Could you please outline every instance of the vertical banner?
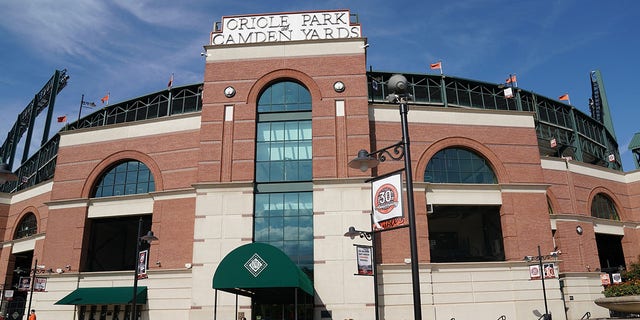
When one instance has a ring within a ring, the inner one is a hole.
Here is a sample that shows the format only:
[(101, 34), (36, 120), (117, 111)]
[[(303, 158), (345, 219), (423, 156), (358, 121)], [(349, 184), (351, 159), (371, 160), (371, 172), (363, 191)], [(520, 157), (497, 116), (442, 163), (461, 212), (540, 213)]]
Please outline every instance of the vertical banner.
[(372, 229), (375, 231), (401, 226), (406, 224), (403, 214), (402, 181), (400, 170), (399, 172), (372, 180), (372, 216), (373, 224)]
[(547, 263), (543, 265), (544, 275), (545, 278), (555, 278), (557, 273), (556, 272), (554, 263)]
[(373, 250), (372, 246), (366, 246), (356, 245), (357, 260), (358, 268), (358, 275), (373, 275)]
[(541, 279), (541, 271), (539, 265), (531, 265), (529, 266), (530, 280), (536, 280)]
[(138, 264), (138, 279), (145, 279), (149, 276), (147, 276), (148, 254), (148, 250), (144, 250), (139, 252), (138, 261), (137, 266)]
[(38, 292), (42, 292), (46, 291), (47, 278), (37, 277), (35, 279), (34, 287), (34, 291)]
[(31, 282), (31, 277), (20, 277), (19, 281), (18, 290), (19, 291), (26, 291), (30, 290)]

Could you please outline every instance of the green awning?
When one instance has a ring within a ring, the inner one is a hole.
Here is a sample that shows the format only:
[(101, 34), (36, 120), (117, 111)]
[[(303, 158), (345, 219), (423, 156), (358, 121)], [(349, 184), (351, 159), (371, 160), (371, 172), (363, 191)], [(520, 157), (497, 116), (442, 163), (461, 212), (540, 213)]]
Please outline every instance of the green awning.
[[(117, 305), (130, 304), (133, 297), (133, 287), (95, 287), (91, 288), (78, 288), (54, 304), (61, 305)], [(137, 289), (137, 296), (136, 298), (137, 304), (146, 304), (147, 298), (147, 286), (139, 286)]]
[(237, 248), (224, 257), (214, 274), (212, 288), (247, 296), (285, 296), (296, 289), (300, 289), (313, 297), (314, 291), (313, 284), (307, 275), (283, 252), (274, 246), (263, 243), (251, 243)]

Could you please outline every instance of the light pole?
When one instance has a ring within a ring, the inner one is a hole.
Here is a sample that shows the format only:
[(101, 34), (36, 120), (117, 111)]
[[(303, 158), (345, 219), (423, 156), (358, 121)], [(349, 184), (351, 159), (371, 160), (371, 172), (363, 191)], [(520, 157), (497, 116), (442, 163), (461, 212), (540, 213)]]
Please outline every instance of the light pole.
[(150, 244), (153, 240), (158, 240), (158, 238), (154, 236), (153, 231), (150, 230), (145, 236), (141, 236), (142, 223), (143, 221), (141, 216), (138, 223), (138, 230), (136, 240), (136, 251), (135, 249), (136, 256), (134, 262), (134, 283), (133, 287), (132, 310), (132, 315), (129, 320), (138, 320), (137, 311), (137, 290), (139, 270), (139, 259), (140, 245), (145, 242)]
[(416, 226), (415, 221), (415, 213), (413, 193), (413, 180), (407, 117), (408, 109), (407, 101), (412, 96), (407, 93), (408, 81), (402, 74), (395, 74), (389, 78), (387, 84), (388, 88), (391, 93), (387, 98), (390, 102), (399, 103), (402, 129), (402, 140), (395, 144), (379, 150), (374, 151), (370, 153), (365, 150), (360, 150), (357, 157), (349, 162), (349, 167), (359, 169), (363, 171), (377, 166), (379, 162), (384, 162), (388, 156), (395, 161), (404, 158), (404, 168), (406, 177), (407, 199), (411, 261), (411, 265), (413, 296), (414, 320), (422, 320), (420, 289)]
[(372, 242), (372, 246), (373, 250), (372, 254), (373, 274), (374, 296), (375, 318), (377, 320), (379, 320), (378, 290), (376, 258), (376, 254), (374, 233), (372, 232), (357, 230), (354, 226), (350, 226), (348, 230), (343, 236), (353, 239), (358, 236)]
[(559, 251), (551, 252), (550, 255), (545, 256), (541, 255), (541, 250), (539, 244), (537, 248), (538, 250), (538, 255), (534, 257), (535, 256), (525, 256), (524, 259), (525, 261), (529, 262), (533, 261), (534, 258), (538, 260), (539, 268), (539, 272), (542, 284), (543, 298), (544, 299), (545, 313), (542, 317), (543, 320), (552, 320), (552, 315), (549, 313), (546, 293), (545, 282), (545, 278), (546, 274), (543, 268), (543, 260), (549, 258), (557, 258), (561, 252)]

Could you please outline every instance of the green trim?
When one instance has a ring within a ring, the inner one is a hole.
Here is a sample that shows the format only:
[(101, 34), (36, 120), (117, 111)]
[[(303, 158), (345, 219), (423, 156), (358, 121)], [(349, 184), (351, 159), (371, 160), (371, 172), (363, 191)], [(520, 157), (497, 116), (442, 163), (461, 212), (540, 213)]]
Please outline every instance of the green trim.
[(297, 266), (290, 259), (287, 255), (277, 248), (271, 245), (263, 243), (250, 243), (237, 248), (225, 256), (216, 270), (212, 282), (212, 288), (243, 295), (252, 296), (259, 292), (263, 292), (267, 289), (300, 289), (313, 297), (314, 291), (313, 284), (306, 274)]
[[(57, 305), (118, 305), (131, 304), (133, 296), (133, 287), (95, 287), (93, 288), (78, 288), (66, 296), (55, 303)], [(146, 304), (147, 300), (147, 286), (139, 286), (137, 289), (137, 304)]]

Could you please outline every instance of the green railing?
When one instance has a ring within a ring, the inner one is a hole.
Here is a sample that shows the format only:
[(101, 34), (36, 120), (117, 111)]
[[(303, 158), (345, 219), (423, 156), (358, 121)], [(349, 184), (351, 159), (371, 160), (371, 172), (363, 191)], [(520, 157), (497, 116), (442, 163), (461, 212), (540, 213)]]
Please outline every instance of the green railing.
[[(481, 109), (515, 111), (525, 111), (534, 113), (535, 124), (540, 154), (545, 157), (570, 157), (575, 160), (598, 165), (620, 171), (622, 167), (616, 139), (602, 124), (589, 116), (569, 105), (516, 87), (447, 76), (422, 74), (404, 74), (410, 84), (410, 92), (413, 97), (412, 105), (421, 106), (477, 108)], [(371, 71), (367, 73), (369, 93), (369, 103), (388, 104), (386, 82), (395, 73)], [(511, 88), (514, 96), (507, 98), (504, 94), (505, 88)], [(551, 145), (551, 140), (555, 140), (555, 146)]]
[[(111, 105), (107, 106), (63, 127), (59, 132), (74, 130), (81, 128), (89, 128), (128, 122), (133, 122), (179, 114), (202, 111), (202, 91), (203, 83), (198, 84), (176, 87)], [(15, 172), (18, 177), (17, 181), (6, 182), (0, 186), (0, 192), (11, 193), (22, 190), (53, 178), (55, 171), (60, 135), (56, 134), (36, 152), (25, 161)]]

